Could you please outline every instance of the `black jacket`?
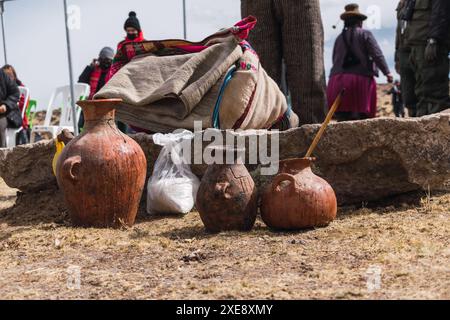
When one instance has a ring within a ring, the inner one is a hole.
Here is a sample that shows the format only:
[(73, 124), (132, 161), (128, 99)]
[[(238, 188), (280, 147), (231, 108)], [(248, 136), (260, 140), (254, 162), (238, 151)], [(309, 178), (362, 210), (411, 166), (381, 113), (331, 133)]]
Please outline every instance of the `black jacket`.
[(95, 69), (91, 66), (87, 66), (83, 71), (79, 78), (78, 82), (81, 83), (88, 84), (89, 86), (90, 82), (91, 75), (94, 70)]
[(407, 0), (410, 1), (415, 1), (414, 10), (411, 20), (408, 23), (406, 30), (406, 40), (408, 45), (426, 45), (427, 40), (431, 38), (438, 40), (439, 43), (450, 45), (450, 0)]
[(447, 40), (449, 36), (450, 12), (450, 5), (449, 0), (433, 0), (432, 3), (432, 9), (429, 34), (429, 38), (432, 38), (443, 41), (443, 42)]
[(20, 98), (20, 92), (18, 87), (16, 83), (12, 80), (10, 78), (4, 71), (0, 69), (0, 105), (5, 105), (8, 111), (4, 114), (0, 114), (0, 117), (4, 117), (14, 109), (19, 109), (18, 102)]

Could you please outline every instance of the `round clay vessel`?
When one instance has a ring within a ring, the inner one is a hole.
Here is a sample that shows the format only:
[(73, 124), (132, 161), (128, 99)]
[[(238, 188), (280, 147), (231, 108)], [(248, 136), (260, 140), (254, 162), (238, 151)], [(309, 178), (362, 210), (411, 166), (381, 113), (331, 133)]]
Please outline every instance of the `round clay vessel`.
[[(236, 230), (237, 231), (247, 231), (251, 230), (255, 222), (257, 213), (257, 190), (253, 180), (245, 166), (239, 160), (234, 164), (213, 164), (209, 166), (201, 182), (198, 192), (196, 202), (196, 207), (204, 224), (207, 231), (216, 233), (216, 232)], [(236, 148), (230, 150), (236, 154), (239, 152)], [(226, 152), (230, 152), (229, 148)]]
[(85, 125), (83, 133), (71, 141), (64, 149), (57, 163), (57, 177), (58, 185), (62, 189), (72, 222), (75, 226), (100, 228), (130, 226), (134, 224), (145, 183), (147, 163), (146, 158), (140, 146), (132, 139), (118, 130), (114, 120), (115, 113), (114, 108), (122, 100), (116, 99), (108, 100), (81, 101), (77, 103), (83, 110), (85, 118)]
[(331, 186), (323, 179), (314, 174), (311, 169), (311, 164), (316, 159), (308, 158), (301, 159), (291, 159), (280, 162), (280, 172), (267, 187), (262, 194), (261, 209), (262, 220), (271, 228), (285, 230), (296, 230), (315, 227), (323, 227), (327, 225), (336, 218), (337, 210), (337, 202), (335, 193)]

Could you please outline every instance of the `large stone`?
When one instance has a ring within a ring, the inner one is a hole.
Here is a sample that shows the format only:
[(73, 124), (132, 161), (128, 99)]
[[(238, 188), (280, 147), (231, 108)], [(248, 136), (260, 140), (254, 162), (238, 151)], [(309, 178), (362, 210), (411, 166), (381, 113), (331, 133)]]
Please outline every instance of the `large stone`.
[[(332, 124), (320, 143), (315, 154), (318, 160), (316, 164), (316, 172), (330, 182), (337, 194), (340, 204), (378, 200), (386, 197), (420, 189), (432, 189), (441, 187), (450, 177), (450, 115), (439, 114), (434, 116), (417, 119), (393, 119), (387, 118), (345, 123)], [(318, 128), (314, 126), (305, 126), (299, 130), (286, 133), (282, 140), (282, 158), (303, 156)]]
[[(331, 124), (327, 130), (314, 154), (317, 159), (314, 168), (315, 172), (329, 181), (335, 190), (340, 204), (358, 203), (382, 199), (386, 197), (421, 189), (432, 189), (441, 187), (446, 181), (450, 180), (450, 114), (442, 113), (437, 115), (414, 119), (404, 119), (382, 118), (363, 121)], [(19, 189), (23, 192), (32, 192), (56, 187), (56, 182), (52, 174), (51, 163), (54, 152), (54, 143), (50, 141), (0, 151), (0, 175), (10, 187)], [(319, 125), (307, 125), (303, 127), (280, 133), (263, 132), (267, 135), (278, 135), (280, 140), (280, 159), (303, 157), (319, 128)], [(139, 134), (132, 137), (142, 146), (148, 160), (148, 175), (152, 172), (154, 164), (162, 147), (154, 146), (151, 135)], [(256, 170), (253, 174), (258, 185), (261, 186), (270, 181), (270, 177), (259, 176)], [(198, 175), (202, 175), (207, 166), (195, 165), (192, 170)], [(205, 141), (203, 147), (208, 146)], [(249, 168), (255, 169), (254, 165)]]
[(0, 175), (8, 186), (21, 190), (23, 192), (33, 192), (47, 189), (51, 186), (56, 185), (56, 179), (53, 174), (52, 165), (53, 158), (55, 151), (55, 144), (53, 140), (48, 141), (43, 141), (33, 144), (19, 146), (13, 149), (0, 149)]

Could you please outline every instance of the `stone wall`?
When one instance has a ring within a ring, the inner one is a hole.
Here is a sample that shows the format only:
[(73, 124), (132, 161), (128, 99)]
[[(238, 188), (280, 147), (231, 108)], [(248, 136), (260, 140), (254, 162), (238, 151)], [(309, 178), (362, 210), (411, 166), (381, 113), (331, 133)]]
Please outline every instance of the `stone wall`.
[[(402, 119), (382, 118), (355, 122), (335, 123), (330, 125), (314, 154), (317, 159), (314, 168), (315, 172), (330, 182), (337, 193), (339, 204), (359, 203), (371, 201), (424, 188), (438, 188), (450, 179), (450, 113), (441, 114), (415, 119)], [(52, 173), (51, 165), (54, 151), (54, 141), (43, 141), (35, 144), (0, 150), (0, 175), (10, 187), (18, 189), (25, 193), (47, 190), (55, 187), (56, 181)], [(296, 157), (303, 157), (319, 128), (319, 125), (307, 125), (287, 132), (275, 133), (263, 131), (254, 134), (279, 135), (280, 147), (280, 159), (286, 159)], [(150, 135), (139, 134), (131, 136), (141, 145), (148, 159), (148, 175), (152, 172), (153, 165), (162, 147), (154, 145)], [(248, 166), (260, 187), (270, 181), (270, 177), (259, 176), (256, 166)], [(205, 169), (206, 165), (193, 165), (193, 172), (201, 176)], [(207, 147), (206, 141), (202, 146)]]

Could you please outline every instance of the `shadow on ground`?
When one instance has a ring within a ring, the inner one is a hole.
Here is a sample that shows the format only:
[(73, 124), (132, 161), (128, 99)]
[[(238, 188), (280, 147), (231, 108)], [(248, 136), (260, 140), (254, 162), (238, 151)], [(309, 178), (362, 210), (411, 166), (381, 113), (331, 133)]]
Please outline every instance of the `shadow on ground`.
[[(61, 192), (55, 187), (54, 189), (33, 193), (24, 194), (20, 192), (17, 193), (17, 197), (14, 205), (5, 209), (0, 209), (0, 224), (5, 224), (15, 227), (32, 226), (44, 224), (55, 224), (63, 226), (71, 226), (70, 217), (64, 202), (64, 198)], [(345, 219), (356, 211), (362, 208), (374, 209), (381, 214), (385, 212), (391, 214), (410, 208), (416, 208), (421, 206), (433, 196), (437, 196), (448, 194), (450, 190), (450, 186), (446, 185), (442, 190), (434, 191), (431, 194), (424, 191), (417, 191), (390, 197), (380, 201), (360, 204), (351, 206), (347, 206), (339, 208), (338, 219)], [(171, 221), (183, 220), (185, 216), (181, 215), (170, 216), (166, 215), (151, 215), (146, 212), (145, 195), (142, 200), (136, 221), (136, 225), (164, 220)], [(167, 234), (161, 234), (161, 236), (168, 237), (177, 237), (183, 239), (188, 239), (194, 236), (206, 238), (214, 237), (214, 234), (210, 234), (204, 231), (202, 227), (193, 226), (174, 231)], [(257, 224), (255, 230), (261, 232), (271, 232), (272, 234), (284, 236), (290, 232), (275, 232)], [(15, 197), (14, 195), (0, 196), (0, 202), (13, 202)]]

